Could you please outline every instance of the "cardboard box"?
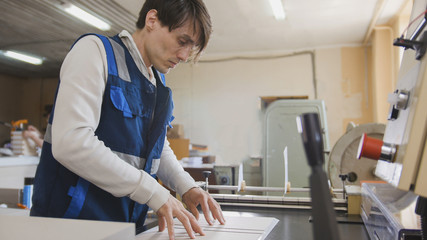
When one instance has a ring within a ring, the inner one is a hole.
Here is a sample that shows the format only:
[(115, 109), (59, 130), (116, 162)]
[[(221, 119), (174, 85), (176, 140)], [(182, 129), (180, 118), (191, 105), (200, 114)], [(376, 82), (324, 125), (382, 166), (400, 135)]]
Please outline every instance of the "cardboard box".
[(169, 139), (168, 137), (168, 140), (170, 144), (171, 149), (173, 150), (178, 160), (180, 160), (185, 157), (189, 157), (189, 151), (190, 139), (178, 138), (177, 139), (173, 138)]
[(209, 163), (214, 163), (216, 159), (217, 158), (213, 155), (205, 155), (207, 156), (202, 156), (202, 162), (206, 164)]
[(350, 185), (349, 186), (345, 186), (345, 189), (347, 194), (348, 206), (347, 213), (350, 214), (360, 215), (361, 203), (361, 188), (360, 186)]
[(174, 128), (169, 128), (168, 126), (167, 133), (167, 138), (170, 139), (184, 138), (184, 126), (181, 124), (173, 124), (172, 127)]

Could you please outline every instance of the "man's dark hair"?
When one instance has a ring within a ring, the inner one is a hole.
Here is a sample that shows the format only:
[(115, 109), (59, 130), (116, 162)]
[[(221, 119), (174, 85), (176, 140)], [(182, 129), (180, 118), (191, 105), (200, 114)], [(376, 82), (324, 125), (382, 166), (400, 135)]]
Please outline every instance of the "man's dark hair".
[(139, 14), (139, 17), (136, 23), (136, 27), (139, 29), (143, 29), (145, 25), (146, 16), (149, 11), (153, 9), (157, 10), (157, 16), (161, 24), (168, 27), (170, 32), (171, 31), (184, 25), (188, 20), (193, 21), (193, 28), (200, 34), (197, 43), (196, 42), (197, 48), (196, 59), (206, 47), (212, 31), (212, 26), (210, 16), (202, 0), (146, 0)]

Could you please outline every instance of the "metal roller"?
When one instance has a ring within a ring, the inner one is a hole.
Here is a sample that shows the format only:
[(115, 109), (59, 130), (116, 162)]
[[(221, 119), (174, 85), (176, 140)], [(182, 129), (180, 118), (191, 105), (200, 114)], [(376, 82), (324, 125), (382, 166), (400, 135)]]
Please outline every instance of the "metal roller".
[(385, 125), (377, 123), (369, 123), (355, 126), (356, 125), (349, 124), (346, 133), (340, 138), (338, 140), (334, 146), (330, 154), (328, 164), (328, 176), (333, 188), (343, 188), (343, 181), (341, 175), (350, 175), (345, 185), (359, 185), (361, 180), (381, 180), (374, 175), (376, 164), (376, 162), (364, 157), (357, 159), (357, 154), (361, 136), (365, 133), (370, 137), (380, 139), (382, 139), (385, 131)]

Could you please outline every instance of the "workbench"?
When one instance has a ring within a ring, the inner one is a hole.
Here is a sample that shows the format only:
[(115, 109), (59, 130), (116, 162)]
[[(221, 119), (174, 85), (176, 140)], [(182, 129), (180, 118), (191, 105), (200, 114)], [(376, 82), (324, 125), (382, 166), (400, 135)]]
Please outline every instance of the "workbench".
[[(287, 209), (267, 208), (247, 207), (223, 206), (222, 209), (227, 216), (248, 217), (262, 217), (275, 218), (279, 221), (267, 236), (265, 240), (276, 240), (280, 239), (291, 240), (307, 240), (314, 239), (312, 235), (312, 224), (309, 220), (311, 215), (310, 210), (304, 209)], [(44, 239), (39, 237), (34, 226), (43, 225), (52, 231), (61, 229), (55, 229), (59, 226), (64, 227), (70, 224), (69, 228), (75, 224), (80, 233), (88, 231), (92, 226), (86, 224), (93, 224), (98, 227), (103, 226), (108, 226), (109, 230), (103, 234), (111, 234), (115, 236), (124, 230), (122, 239), (133, 239), (128, 234), (135, 231), (131, 223), (115, 223), (77, 220), (33, 218), (21, 217), (19, 220), (21, 224), (16, 224), (20, 226), (24, 226), (26, 221), (32, 220), (31, 225), (29, 221), (26, 226), (27, 234), (32, 234), (34, 239)], [(369, 240), (368, 234), (359, 216), (355, 215), (346, 216), (343, 212), (338, 212), (337, 217), (339, 223), (338, 226), (342, 239), (351, 240)], [(150, 228), (156, 227), (157, 223), (156, 219), (147, 219), (147, 227)], [(10, 228), (3, 224), (2, 234), (11, 234), (15, 232)], [(15, 224), (10, 221), (15, 219), (14, 216), (4, 219), (8, 224)], [(23, 236), (22, 233), (16, 232), (19, 236)], [(94, 228), (90, 232), (95, 233)], [(200, 238), (196, 234), (196, 239)], [(18, 212), (23, 210), (14, 210)], [(16, 214), (8, 214), (11, 215), (18, 215)], [(117, 228), (110, 228), (113, 226)]]
[(22, 189), (24, 185), (24, 178), (29, 177), (34, 177), (39, 161), (39, 157), (35, 156), (12, 156), (8, 157), (0, 157), (0, 188), (9, 188)]
[[(310, 221), (311, 214), (311, 210), (304, 209), (268, 208), (240, 207), (234, 206), (222, 206), (222, 211), (231, 211), (237, 213), (241, 216), (268, 217), (272, 217), (280, 220), (270, 233), (265, 239), (268, 240), (276, 240), (280, 239), (289, 240), (308, 240), (313, 239), (312, 224)], [(338, 227), (342, 238), (348, 240), (369, 240), (369, 236), (359, 215), (348, 215), (344, 212), (337, 212)]]
[(131, 223), (86, 220), (80, 220), (56, 218), (36, 217), (29, 217), (29, 210), (6, 208), (0, 208), (0, 239), (4, 240), (15, 239), (48, 240), (77, 240), (75, 239), (84, 240), (114, 240), (118, 239), (123, 240), (135, 240), (135, 225)]

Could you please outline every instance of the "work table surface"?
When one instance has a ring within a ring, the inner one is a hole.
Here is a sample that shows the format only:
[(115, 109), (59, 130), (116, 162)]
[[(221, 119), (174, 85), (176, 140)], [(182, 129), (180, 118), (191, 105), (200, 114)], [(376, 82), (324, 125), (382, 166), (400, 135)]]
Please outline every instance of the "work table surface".
[[(313, 237), (312, 222), (309, 221), (311, 214), (311, 210), (301, 209), (288, 209), (243, 207), (229, 206), (222, 206), (223, 211), (232, 211), (241, 216), (272, 217), (277, 218), (279, 221), (267, 237), (266, 240), (275, 240), (282, 239), (289, 240), (307, 240), (314, 239)], [(369, 236), (361, 220), (360, 216), (354, 215), (347, 216), (344, 212), (337, 214), (338, 224), (338, 228), (342, 238), (348, 240), (369, 240)]]

